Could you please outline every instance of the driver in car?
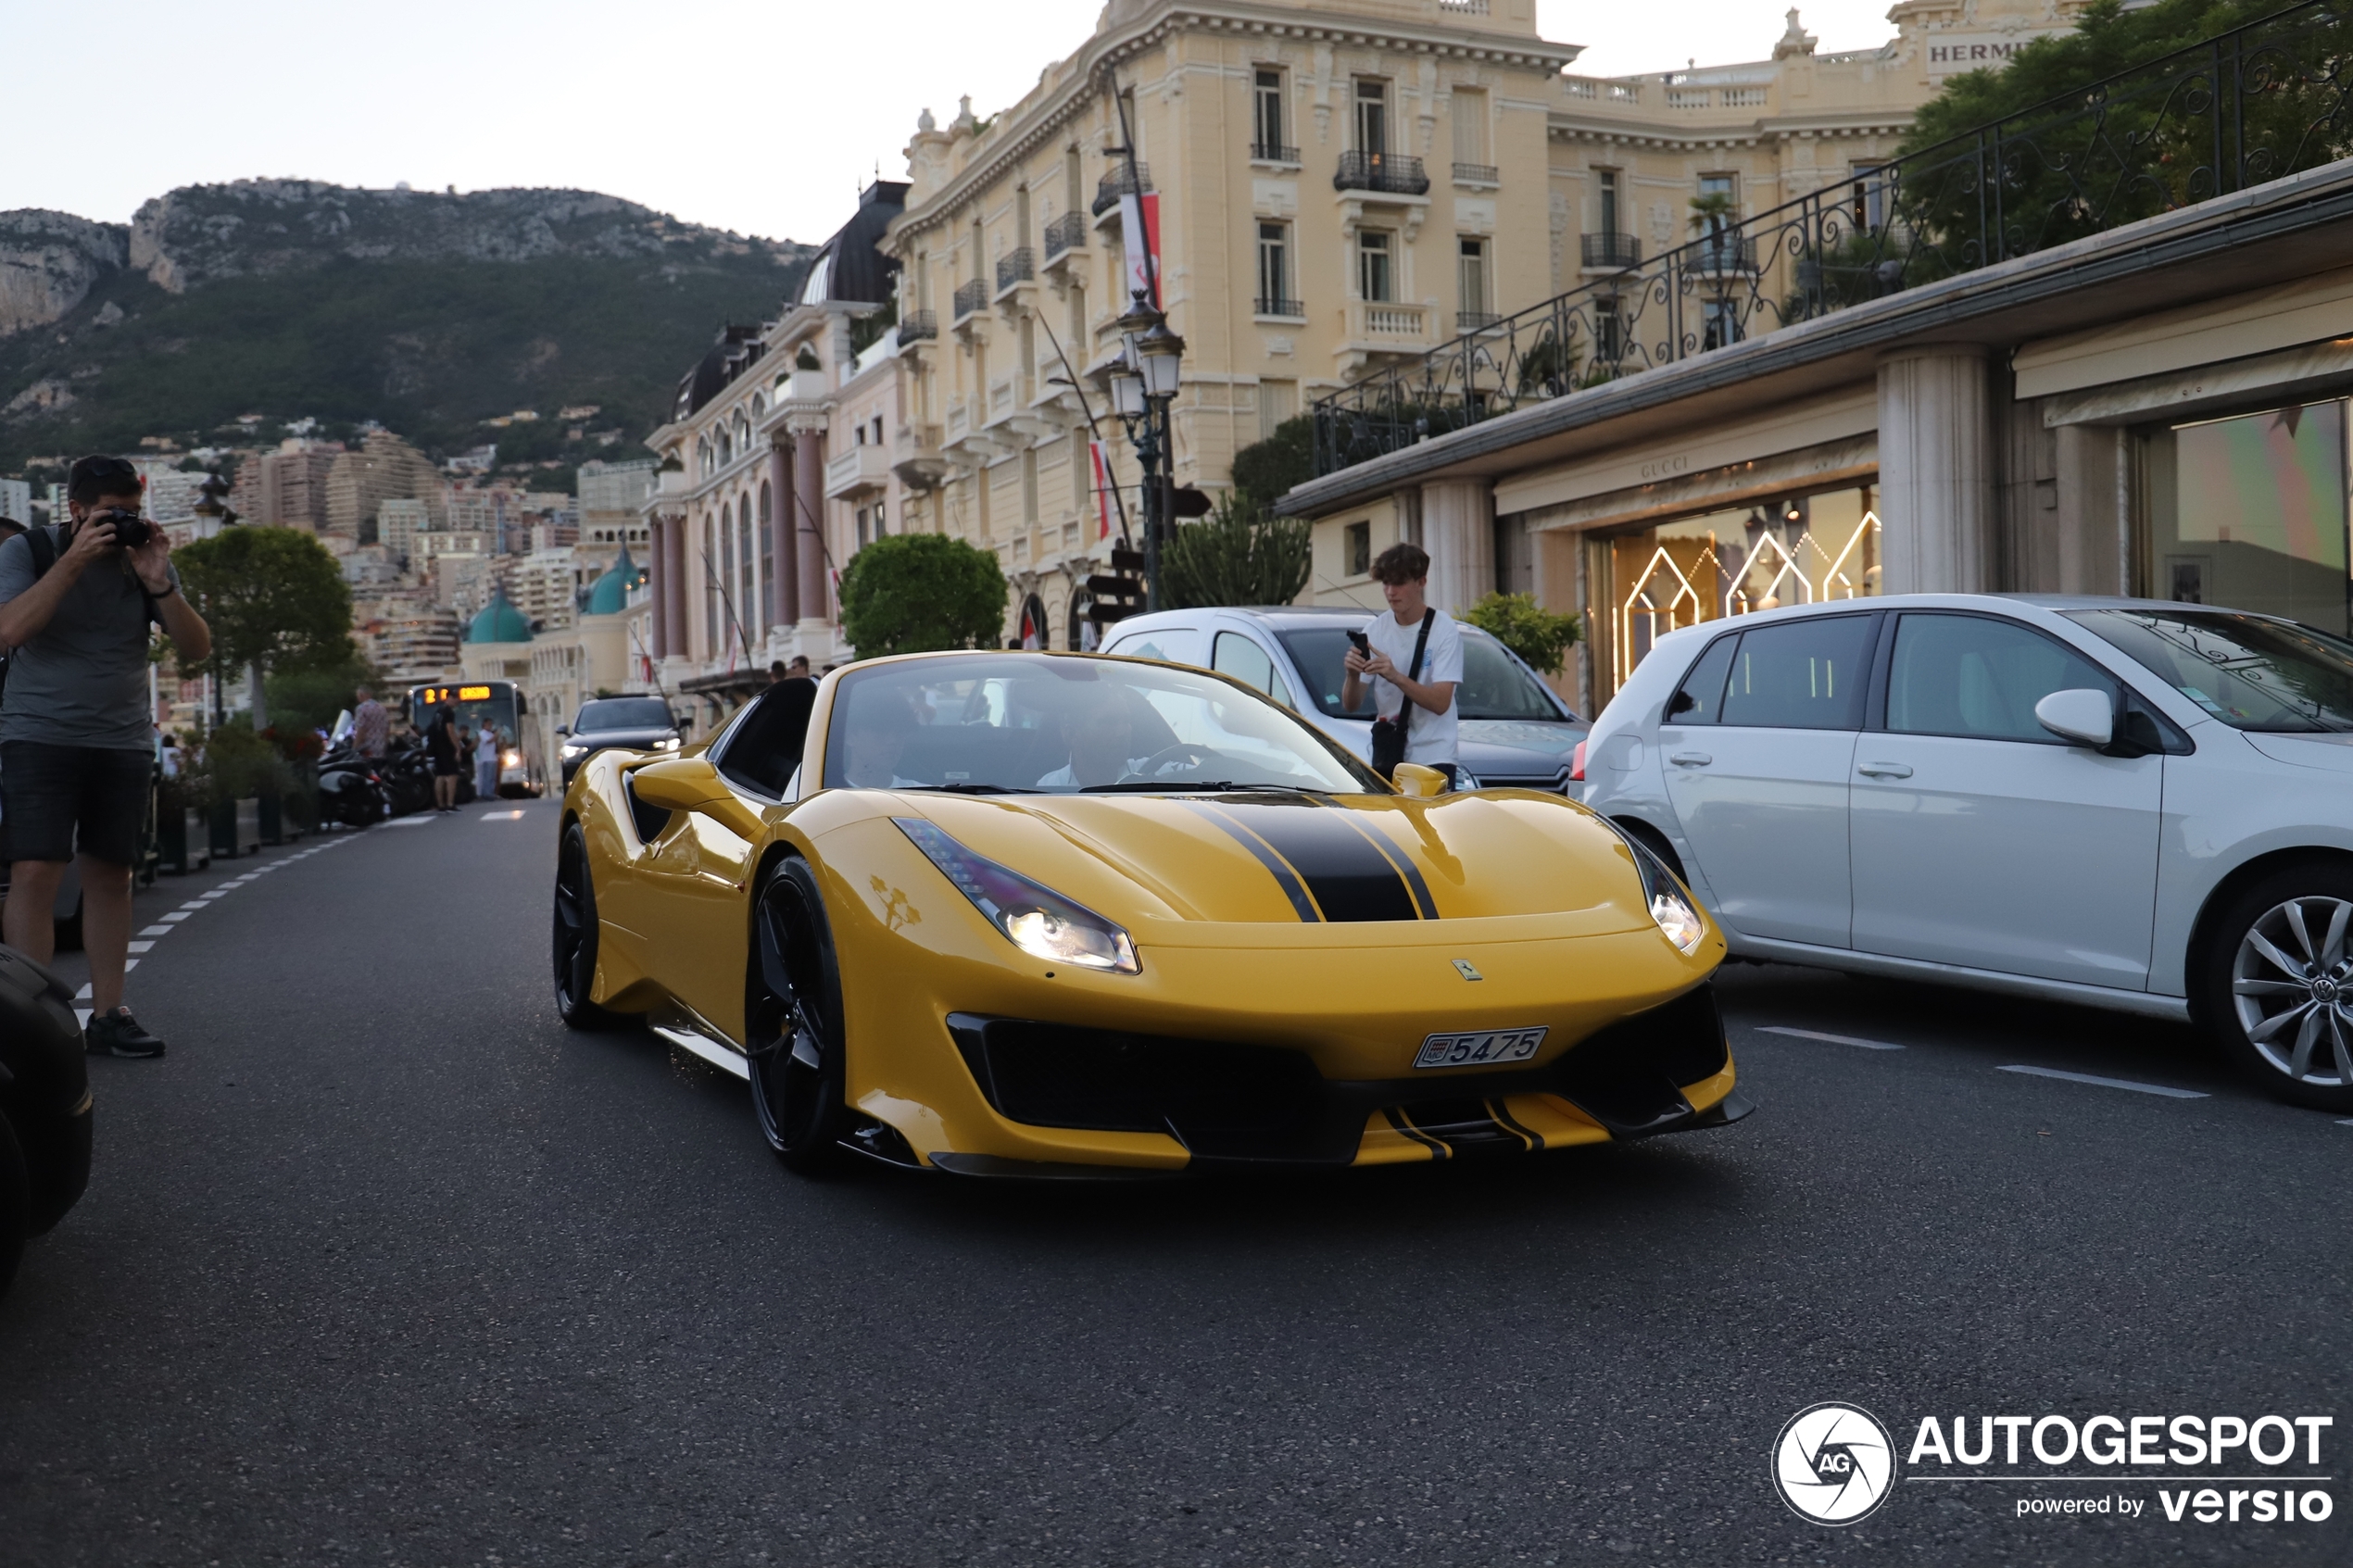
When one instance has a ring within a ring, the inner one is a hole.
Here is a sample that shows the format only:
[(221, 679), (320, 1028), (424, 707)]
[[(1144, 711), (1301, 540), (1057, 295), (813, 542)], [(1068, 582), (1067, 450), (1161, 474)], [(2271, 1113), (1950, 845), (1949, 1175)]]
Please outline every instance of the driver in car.
[[(1037, 787), (1067, 789), (1106, 785), (1146, 773), (1155, 759), (1133, 757), (1134, 725), (1126, 689), (1111, 683), (1074, 686), (1071, 705), (1063, 709), (1060, 727), (1070, 755), (1069, 763), (1040, 777)], [(1197, 756), (1164, 760), (1159, 771), (1165, 773), (1172, 767), (1197, 766)]]
[(918, 724), (905, 704), (886, 695), (882, 701), (863, 703), (849, 734), (845, 777), (849, 785), (864, 788), (921, 788), (921, 781), (900, 775), (897, 766)]

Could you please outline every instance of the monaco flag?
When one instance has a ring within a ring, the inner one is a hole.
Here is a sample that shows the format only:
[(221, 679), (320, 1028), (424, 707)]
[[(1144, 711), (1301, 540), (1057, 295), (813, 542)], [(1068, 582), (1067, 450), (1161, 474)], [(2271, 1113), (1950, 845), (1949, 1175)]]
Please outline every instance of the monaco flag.
[(1113, 488), (1109, 454), (1103, 443), (1098, 440), (1088, 443), (1092, 466), (1094, 496), (1099, 517), (1099, 539), (1109, 537), (1112, 529)]
[(1126, 290), (1130, 296), (1140, 290), (1155, 307), (1160, 307), (1160, 217), (1157, 193), (1128, 194), (1121, 197), (1122, 226), (1126, 271)]

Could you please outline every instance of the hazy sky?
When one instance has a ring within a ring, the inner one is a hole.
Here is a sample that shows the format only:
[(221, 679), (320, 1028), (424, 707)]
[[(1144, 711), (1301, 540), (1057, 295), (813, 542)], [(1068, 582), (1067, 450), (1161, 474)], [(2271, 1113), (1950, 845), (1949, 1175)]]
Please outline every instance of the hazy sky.
[[(609, 192), (706, 225), (814, 242), (839, 227), (877, 164), (896, 177), (918, 111), (928, 105), (944, 123), (966, 93), (983, 116), (1012, 103), (1089, 33), (1102, 0), (408, 0), (393, 6), (286, 0), (0, 0), (0, 54), (14, 86), (0, 161), (0, 210), (33, 206), (120, 222), (144, 200), (175, 186), (255, 176), (298, 176), (367, 186), (570, 186)], [(1539, 0), (1545, 37), (1588, 46), (1575, 69), (1604, 76), (1765, 57), (1784, 26), (1776, 0), (1667, 0), (1628, 6)], [(1806, 8), (1804, 21), (1826, 51), (1873, 46), (1892, 36), (1884, 0), (1834, 0)], [(76, 64), (104, 57), (104, 81), (76, 103)]]

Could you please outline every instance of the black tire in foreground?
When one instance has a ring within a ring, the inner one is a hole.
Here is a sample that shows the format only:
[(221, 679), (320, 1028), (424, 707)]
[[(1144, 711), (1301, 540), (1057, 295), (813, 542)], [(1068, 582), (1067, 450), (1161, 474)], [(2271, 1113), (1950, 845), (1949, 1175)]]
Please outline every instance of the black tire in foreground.
[(2240, 892), (2215, 920), (2195, 979), (2200, 1018), (2229, 1056), (2274, 1096), (2297, 1105), (2340, 1112), (2353, 1111), (2353, 863), (2317, 860), (2271, 873)]
[(777, 1158), (798, 1173), (814, 1174), (836, 1163), (849, 1120), (845, 1105), (845, 1049), (838, 968), (817, 879), (804, 859), (786, 859), (762, 888), (754, 909), (754, 951), (747, 995), (747, 1041), (752, 1095), (761, 1129)]
[(48, 1232), (71, 1210), (87, 1186), (92, 1154), (92, 1105), (82, 1038), (68, 989), (44, 969), (14, 950), (0, 947), (0, 1291), (13, 1276), (25, 1239)]
[(576, 822), (567, 826), (560, 841), (553, 902), (552, 944), (554, 995), (559, 1015), (569, 1027), (585, 1030), (607, 1027), (615, 1022), (615, 1015), (590, 1000), (597, 968), (599, 928), (585, 833)]

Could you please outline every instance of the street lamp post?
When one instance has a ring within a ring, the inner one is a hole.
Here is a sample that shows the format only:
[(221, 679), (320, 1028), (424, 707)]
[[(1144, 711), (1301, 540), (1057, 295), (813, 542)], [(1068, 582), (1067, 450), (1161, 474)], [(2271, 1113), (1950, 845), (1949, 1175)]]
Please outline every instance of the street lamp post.
[(1126, 347), (1122, 363), (1111, 375), (1114, 408), (1128, 430), (1142, 469), (1145, 507), (1144, 542), (1147, 612), (1161, 608), (1161, 551), (1174, 511), (1173, 403), (1180, 388), (1184, 339), (1168, 328), (1164, 314), (1151, 306), (1144, 290), (1137, 290), (1130, 311), (1119, 320)]

